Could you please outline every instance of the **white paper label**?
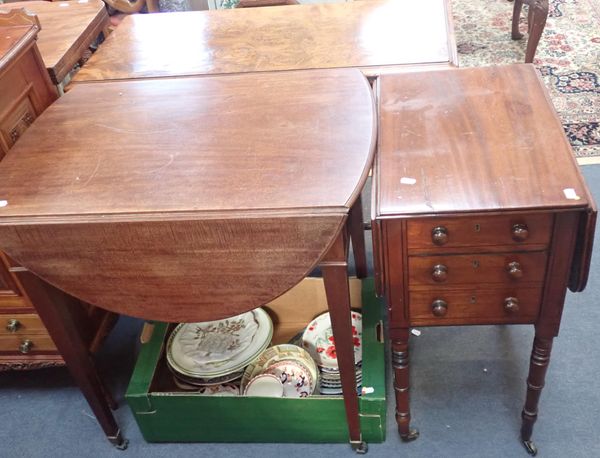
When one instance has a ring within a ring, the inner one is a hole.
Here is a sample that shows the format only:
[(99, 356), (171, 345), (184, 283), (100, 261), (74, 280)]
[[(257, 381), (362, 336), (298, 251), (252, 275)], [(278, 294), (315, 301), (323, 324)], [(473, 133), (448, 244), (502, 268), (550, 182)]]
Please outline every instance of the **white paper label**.
[(7, 206), (8, 202), (9, 201), (4, 200), (0, 200), (0, 208), (5, 207)]
[(403, 184), (412, 185), (416, 184), (417, 180), (415, 178), (407, 177), (403, 177), (400, 179), (400, 183)]
[(580, 200), (580, 198), (577, 194), (575, 190), (572, 188), (566, 188), (562, 190), (566, 198), (572, 200)]

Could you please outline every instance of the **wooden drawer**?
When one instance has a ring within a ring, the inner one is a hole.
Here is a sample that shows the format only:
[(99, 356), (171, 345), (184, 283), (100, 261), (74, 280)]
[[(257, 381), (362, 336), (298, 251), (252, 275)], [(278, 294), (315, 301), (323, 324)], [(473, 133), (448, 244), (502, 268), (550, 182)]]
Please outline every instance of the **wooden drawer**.
[[(551, 214), (536, 214), (532, 215), (521, 215), (477, 216), (446, 218), (434, 218), (407, 220), (407, 243), (409, 254), (420, 251), (433, 251), (440, 252), (446, 249), (451, 248), (486, 246), (515, 246), (534, 245), (547, 246), (551, 238), (553, 218)], [(516, 229), (517, 224), (524, 230), (519, 231), (522, 239), (519, 239)], [(439, 228), (438, 234), (442, 234), (434, 242), (434, 233)]]
[[(45, 334), (26, 334), (20, 335), (16, 334), (8, 335), (4, 334), (0, 336), (0, 352), (5, 352), (22, 354), (26, 355), (33, 354), (40, 352), (56, 352), (57, 350), (52, 340), (48, 334), (44, 333)], [(30, 348), (26, 351), (21, 348), (26, 341), (32, 342)]]
[(46, 330), (38, 315), (34, 314), (2, 314), (0, 317), (0, 336), (11, 335), (46, 334)]
[(516, 285), (526, 283), (543, 283), (546, 268), (547, 252), (520, 252), (518, 253), (477, 254), (438, 256), (417, 256), (409, 257), (409, 286), (411, 290), (419, 287), (428, 289), (432, 286), (444, 287), (457, 285), (494, 284)]
[(36, 117), (36, 112), (30, 99), (25, 95), (4, 118), (0, 120), (0, 133), (9, 148), (19, 139), (28, 127), (32, 124)]
[[(470, 289), (433, 291), (410, 291), (409, 296), (410, 325), (444, 325), (477, 324), (526, 323), (533, 323), (538, 315), (542, 294), (542, 287), (518, 288), (487, 288), (475, 287)], [(443, 300), (447, 305), (446, 314), (442, 316), (434, 316), (432, 304), (437, 300)], [(505, 309), (505, 302), (506, 298), (517, 298), (519, 310), (508, 313)]]

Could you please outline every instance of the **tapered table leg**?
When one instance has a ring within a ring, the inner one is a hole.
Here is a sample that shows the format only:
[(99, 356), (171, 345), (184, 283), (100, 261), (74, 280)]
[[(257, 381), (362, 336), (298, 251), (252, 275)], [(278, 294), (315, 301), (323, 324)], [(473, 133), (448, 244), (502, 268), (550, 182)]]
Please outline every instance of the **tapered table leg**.
[(118, 448), (125, 449), (128, 442), (123, 438), (111, 410), (116, 404), (101, 380), (87, 347), (78, 330), (78, 325), (71, 312), (66, 294), (41, 280), (33, 274), (19, 267), (14, 272), (34, 304), (37, 312), (65, 362), (68, 369), (80, 388), (109, 441)]
[(537, 419), (539, 399), (544, 385), (546, 373), (550, 359), (552, 344), (552, 339), (543, 339), (536, 336), (534, 340), (533, 348), (531, 356), (529, 374), (527, 382), (527, 392), (525, 404), (522, 414), (522, 419), (521, 438), (525, 447), (530, 454), (536, 456), (537, 450), (531, 439), (534, 424)]
[(366, 278), (368, 273), (367, 270), (367, 262), (364, 232), (364, 227), (362, 207), (362, 198), (359, 196), (349, 212), (348, 220), (348, 224), (354, 257), (355, 262), (356, 276), (359, 278)]
[[(334, 337), (336, 352), (339, 368), (350, 440), (353, 450), (364, 454), (367, 450), (367, 444), (362, 441), (360, 425), (358, 397), (356, 382), (355, 368), (354, 347), (351, 318), (351, 308), (347, 268), (347, 264), (340, 262), (326, 262), (321, 264), (322, 271)], [(340, 234), (331, 251), (339, 251), (340, 244), (343, 245), (343, 236)]]
[(411, 441), (416, 439), (419, 435), (418, 430), (410, 427), (410, 422), (411, 418), (410, 411), (409, 388), (410, 387), (409, 376), (409, 329), (402, 329), (397, 331), (397, 335), (392, 338), (392, 363), (394, 374), (394, 387), (396, 402), (396, 419), (400, 436), (403, 441)]

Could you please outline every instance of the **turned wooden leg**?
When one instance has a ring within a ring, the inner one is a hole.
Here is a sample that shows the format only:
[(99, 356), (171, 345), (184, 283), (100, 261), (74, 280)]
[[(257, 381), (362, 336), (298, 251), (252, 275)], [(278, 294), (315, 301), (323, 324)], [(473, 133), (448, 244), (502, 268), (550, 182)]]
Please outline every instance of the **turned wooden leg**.
[(356, 382), (354, 352), (354, 346), (352, 332), (350, 300), (347, 269), (347, 265), (321, 265), (332, 326), (342, 387), (350, 440), (353, 449), (359, 453), (365, 453), (368, 445), (362, 441), (360, 426), (358, 396)]
[(530, 454), (535, 456), (537, 450), (531, 439), (534, 424), (537, 418), (539, 400), (544, 384), (546, 372), (549, 364), (552, 345), (552, 339), (544, 339), (537, 337), (534, 340), (533, 348), (531, 356), (529, 374), (527, 382), (527, 392), (525, 404), (522, 414), (522, 419), (521, 438), (525, 447)]
[(15, 273), (34, 304), (37, 312), (65, 362), (69, 371), (77, 383), (109, 441), (118, 448), (123, 449), (127, 447), (127, 442), (122, 436), (119, 428), (111, 411), (111, 407), (116, 407), (116, 403), (102, 382), (86, 345), (79, 332), (77, 319), (71, 308), (70, 298), (64, 293), (41, 280), (33, 274), (22, 268), (17, 268)]
[(537, 47), (544, 29), (547, 20), (548, 12), (548, 0), (536, 0), (529, 8), (529, 36), (527, 44), (525, 60), (526, 63), (532, 63), (536, 52)]
[(367, 260), (364, 234), (362, 204), (360, 195), (349, 212), (348, 226), (350, 234), (354, 256), (355, 263), (356, 275), (359, 278), (365, 278), (367, 275)]
[(519, 28), (520, 15), (522, 10), (523, 0), (515, 0), (514, 2), (512, 22), (512, 34), (511, 36), (513, 40), (518, 40), (523, 38), (523, 34), (520, 33)]
[(417, 429), (411, 429), (410, 424), (411, 417), (410, 413), (409, 394), (409, 330), (401, 330), (401, 338), (397, 340), (392, 340), (392, 363), (394, 374), (394, 386), (396, 402), (396, 419), (400, 436), (403, 441), (412, 441), (420, 435)]

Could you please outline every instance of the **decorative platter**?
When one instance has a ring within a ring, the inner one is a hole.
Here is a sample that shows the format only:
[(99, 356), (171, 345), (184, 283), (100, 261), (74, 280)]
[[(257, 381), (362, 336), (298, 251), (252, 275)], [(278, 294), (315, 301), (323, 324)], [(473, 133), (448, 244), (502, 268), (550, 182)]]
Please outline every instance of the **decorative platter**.
[(196, 323), (183, 323), (177, 326), (168, 339), (166, 355), (169, 366), (176, 372), (188, 377), (207, 379), (217, 378), (235, 372), (239, 372), (268, 346), (271, 340), (273, 331), (273, 325), (269, 316), (261, 307), (240, 315), (221, 320)]
[[(329, 312), (326, 312), (313, 320), (305, 330), (302, 339), (302, 345), (309, 353), (315, 361), (317, 365), (324, 369), (338, 369), (338, 364), (333, 334)], [(355, 364), (360, 364), (362, 361), (362, 317), (360, 313), (352, 311), (351, 315), (352, 319), (352, 326), (354, 349)]]

